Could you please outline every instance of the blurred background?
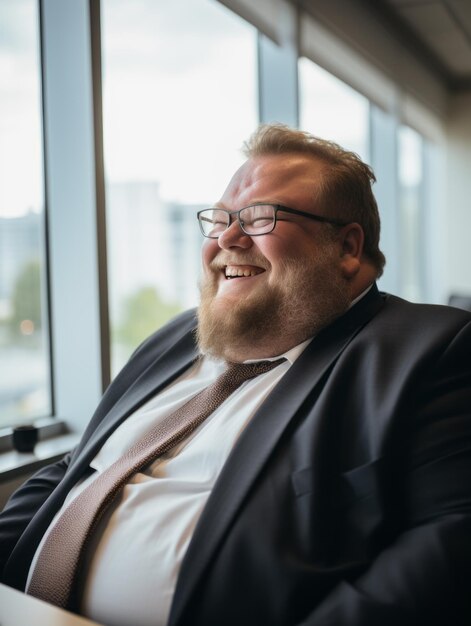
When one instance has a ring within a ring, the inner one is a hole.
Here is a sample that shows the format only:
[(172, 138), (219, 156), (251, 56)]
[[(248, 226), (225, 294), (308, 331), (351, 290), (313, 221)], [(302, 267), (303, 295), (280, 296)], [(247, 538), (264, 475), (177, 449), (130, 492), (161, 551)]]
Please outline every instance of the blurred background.
[(104, 389), (143, 339), (181, 310), (197, 305), (200, 238), (195, 211), (215, 203), (243, 158), (240, 148), (259, 122), (281, 121), (337, 142), (354, 151), (374, 167), (378, 180), (375, 189), (383, 224), (382, 247), (388, 262), (379, 288), (418, 302), (447, 303), (452, 295), (471, 295), (469, 234), (471, 224), (471, 1), (455, 0), (203, 0), (0, 0), (0, 429), (41, 418), (63, 420), (73, 431), (82, 429)]

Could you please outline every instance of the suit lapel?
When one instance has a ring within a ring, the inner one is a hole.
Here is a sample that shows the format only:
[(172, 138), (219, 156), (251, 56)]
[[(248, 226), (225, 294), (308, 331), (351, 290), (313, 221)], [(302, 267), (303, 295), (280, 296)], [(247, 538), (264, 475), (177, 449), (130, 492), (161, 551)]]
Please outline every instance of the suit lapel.
[(383, 305), (375, 284), (368, 294), (354, 307), (315, 338), (289, 370), (257, 412), (237, 443), (226, 463), (209, 498), (195, 531), (180, 571), (168, 626), (176, 626), (191, 595), (210, 562), (255, 479), (265, 464), (289, 423), (305, 399), (322, 380), (323, 376), (336, 360), (351, 340)]
[(192, 331), (188, 332), (175, 344), (159, 358), (153, 361), (149, 367), (141, 374), (125, 392), (100, 423), (92, 436), (85, 444), (80, 453), (80, 460), (88, 464), (92, 457), (114, 430), (133, 412), (153, 396), (159, 392), (174, 380), (194, 362), (198, 355)]
[(79, 451), (63, 480), (36, 516), (33, 523), (28, 526), (14, 550), (11, 561), (15, 563), (14, 569), (9, 570), (7, 565), (5, 573), (10, 585), (20, 589), (24, 589), (30, 564), (38, 543), (67, 494), (83, 473), (103, 443), (127, 416), (145, 402), (148, 398), (157, 393), (190, 366), (197, 356), (193, 333), (189, 331), (151, 364), (135, 381), (105, 416), (91, 436)]

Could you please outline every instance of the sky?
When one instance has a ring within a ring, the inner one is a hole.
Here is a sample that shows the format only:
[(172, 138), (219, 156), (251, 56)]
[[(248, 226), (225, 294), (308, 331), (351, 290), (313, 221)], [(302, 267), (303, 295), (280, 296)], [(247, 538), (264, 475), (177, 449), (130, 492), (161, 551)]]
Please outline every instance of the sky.
[(1, 0), (0, 5), (0, 217), (21, 215), (31, 210), (39, 211), (42, 206), (43, 189), (42, 182), (42, 152), (38, 50), (37, 15), (36, 3), (30, 0)]

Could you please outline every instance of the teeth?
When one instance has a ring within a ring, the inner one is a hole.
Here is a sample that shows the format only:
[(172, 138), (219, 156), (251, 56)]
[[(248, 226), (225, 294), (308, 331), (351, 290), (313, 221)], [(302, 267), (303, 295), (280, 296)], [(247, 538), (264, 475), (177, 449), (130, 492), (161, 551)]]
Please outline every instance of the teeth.
[(238, 268), (239, 267), (232, 267), (226, 266), (225, 270), (225, 274), (226, 278), (244, 277), (255, 276), (258, 272), (254, 270)]

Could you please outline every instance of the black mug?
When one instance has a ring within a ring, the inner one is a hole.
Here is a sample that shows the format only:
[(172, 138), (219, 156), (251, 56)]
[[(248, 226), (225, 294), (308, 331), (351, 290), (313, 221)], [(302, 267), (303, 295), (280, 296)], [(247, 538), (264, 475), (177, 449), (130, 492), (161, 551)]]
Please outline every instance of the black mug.
[(38, 428), (33, 425), (27, 425), (23, 426), (18, 426), (13, 429), (13, 447), (19, 452), (33, 452), (35, 446), (38, 440)]

